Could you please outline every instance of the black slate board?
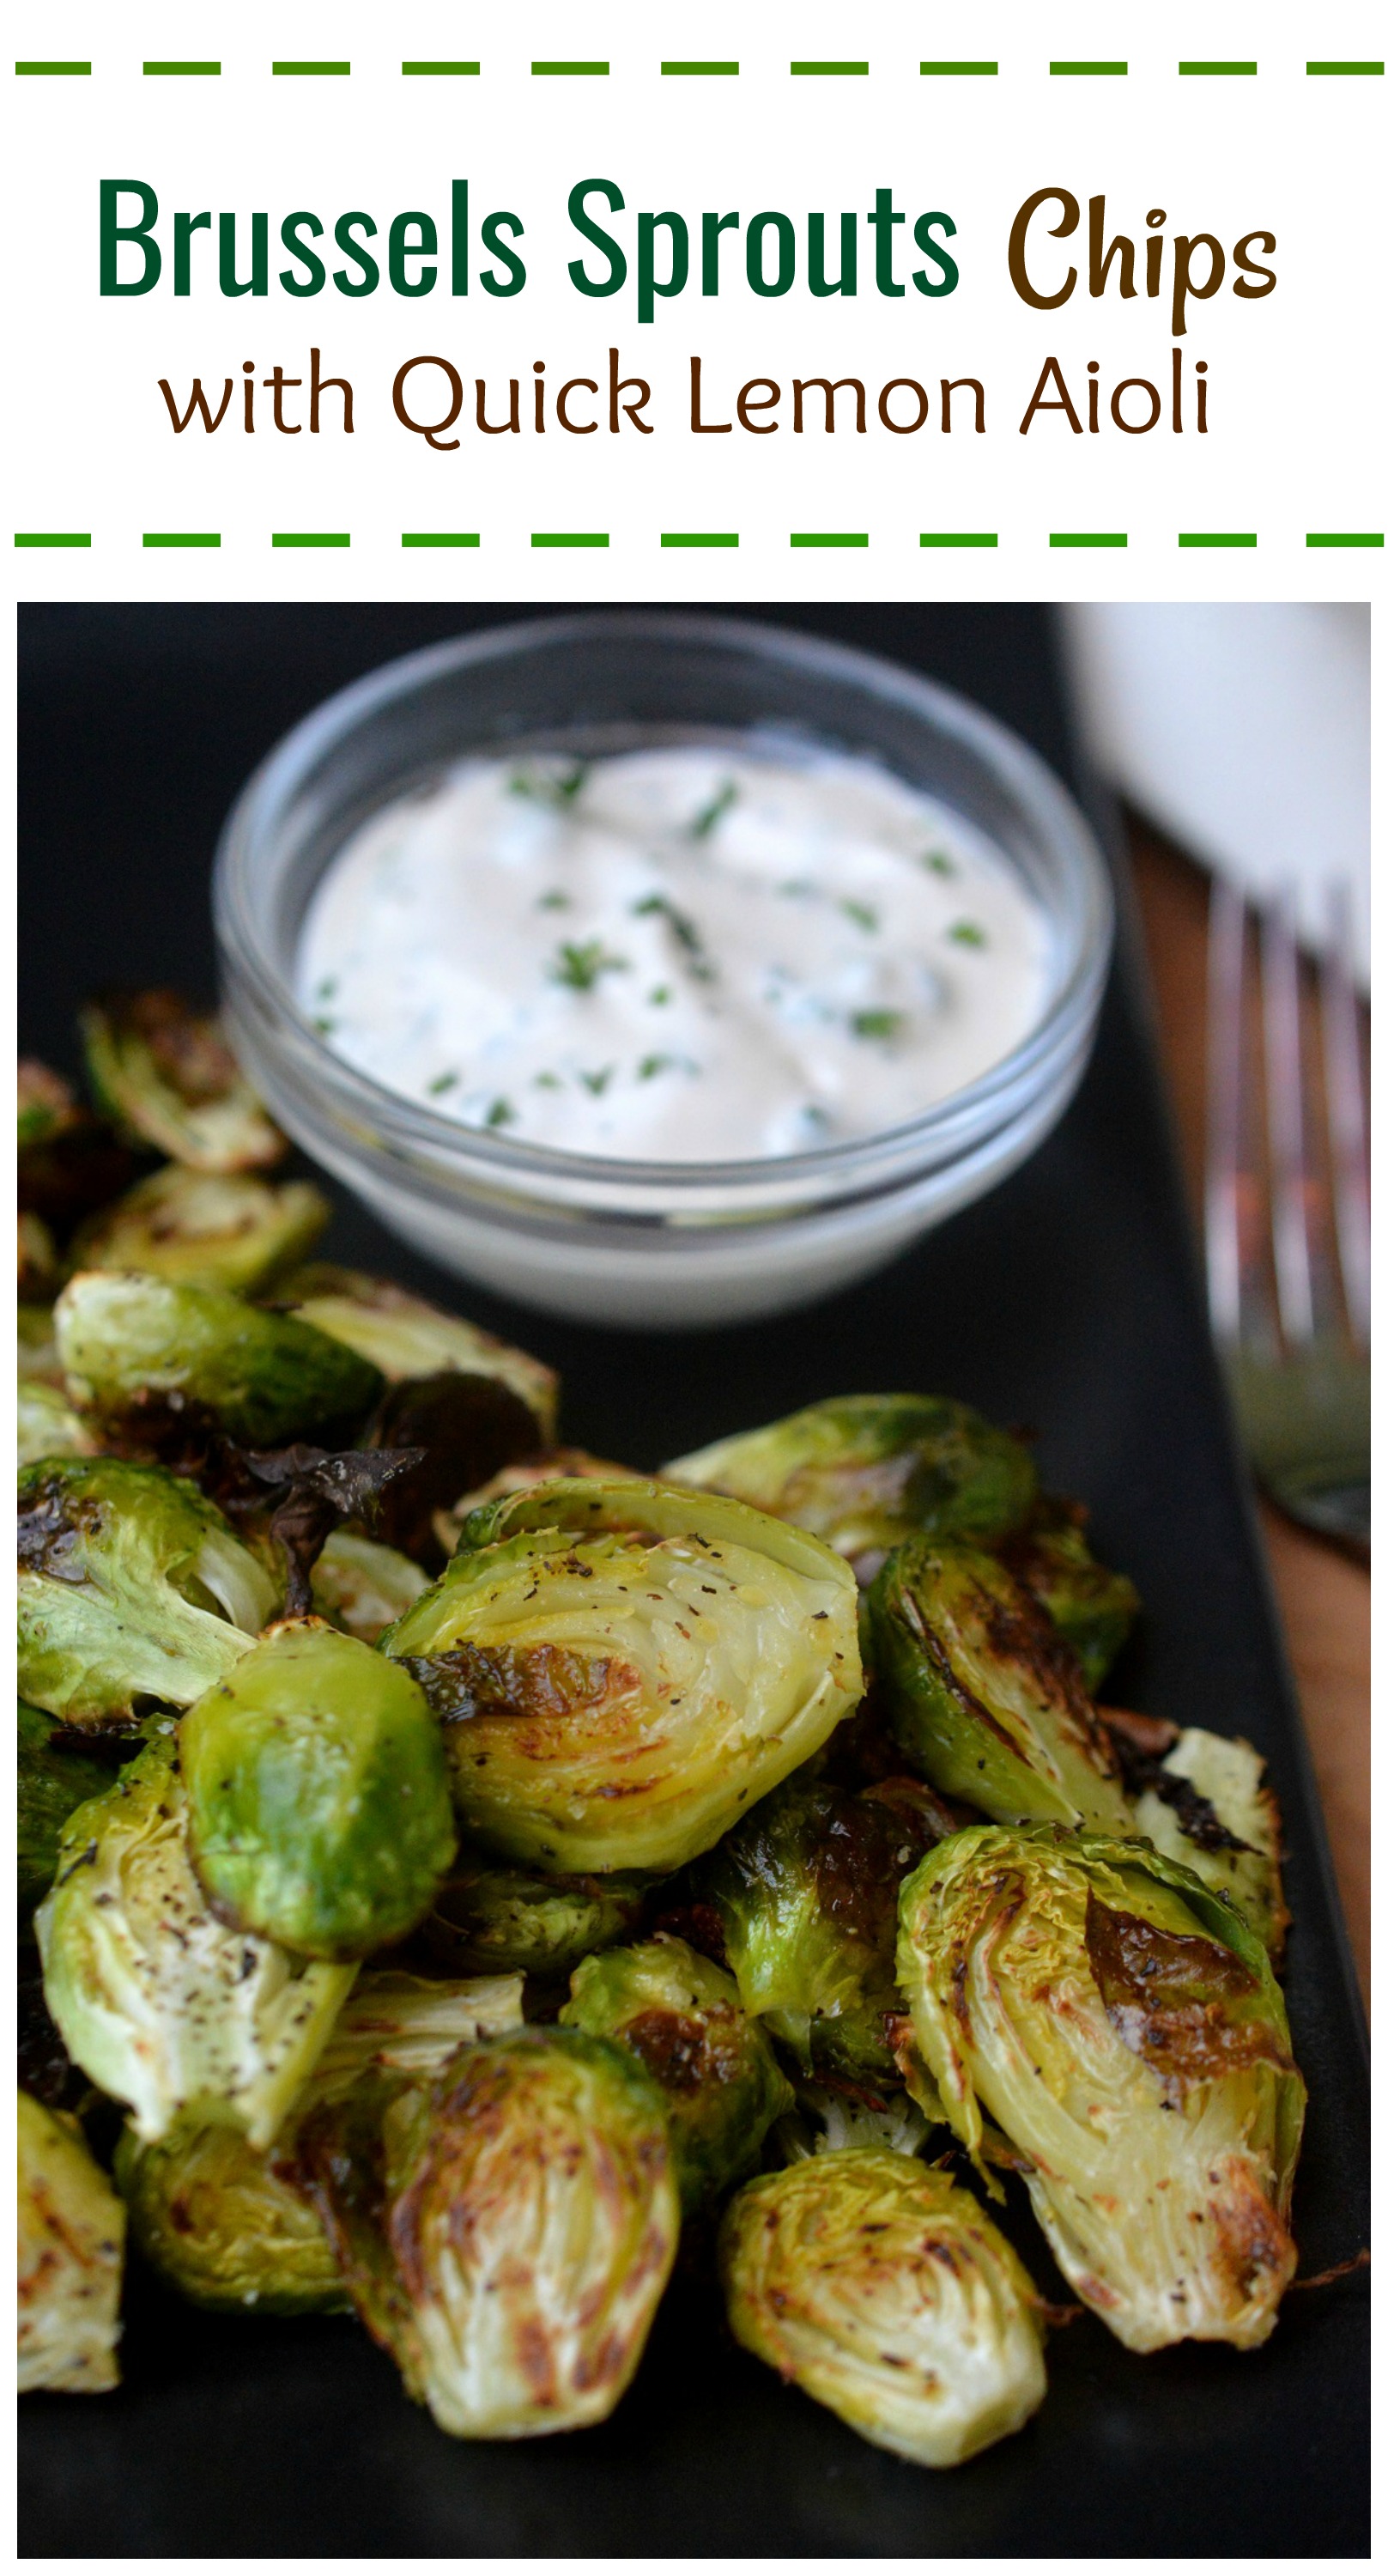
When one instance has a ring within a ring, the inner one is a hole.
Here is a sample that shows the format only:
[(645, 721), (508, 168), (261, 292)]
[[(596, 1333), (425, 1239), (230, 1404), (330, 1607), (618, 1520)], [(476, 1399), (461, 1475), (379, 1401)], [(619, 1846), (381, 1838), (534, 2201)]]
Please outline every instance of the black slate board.
[[(401, 2394), (392, 2367), (351, 2322), (204, 2319), (137, 2274), (130, 2293), (123, 2390), (110, 2398), (26, 2400), (21, 2443), (22, 2548), (29, 2555), (529, 2556), (1366, 2555), (1368, 2295), (1363, 2277), (1288, 2297), (1272, 2343), (1253, 2356), (1193, 2346), (1138, 2361), (1088, 2318), (1052, 2338), (1050, 2399), (1027, 2431), (962, 2470), (936, 2477), (874, 2451), (733, 2347), (705, 2288), (676, 2283), (630, 2396), (599, 2431), (514, 2447), (451, 2444)], [(1061, 1129), (1022, 1173), (873, 1281), (802, 1316), (705, 1335), (628, 1336), (555, 1323), (466, 1294), (477, 1318), (534, 1345), (565, 1372), (567, 1437), (641, 1465), (834, 1390), (893, 1384), (950, 1391), (1037, 1431), (1045, 1478), (1090, 1500), (1099, 1550), (1135, 1575), (1147, 1607), (1141, 1636), (1109, 1687), (1132, 1704), (1251, 1737), (1268, 1756), (1290, 1834), (1290, 2015), (1311, 2098), (1295, 2223), (1308, 2274), (1367, 2243), (1367, 2104), (1363, 2033), (1307, 1761), (1211, 1353), (1152, 1047), (1142, 967), (1119, 856), (1120, 955), (1092, 1071)], [(21, 611), (23, 1045), (68, 1063), (73, 1005), (92, 985), (114, 980), (211, 985), (206, 875), (220, 818), (254, 760), (318, 697), (390, 655), (516, 611), (508, 607), (40, 607)], [(793, 608), (755, 612), (889, 654), (973, 695), (1026, 735), (1081, 790), (1047, 616), (1035, 607)], [(329, 1248), (443, 1296), (460, 1293), (348, 1208)], [(1025, 2211), (1015, 2232), (1043, 2281), (1055, 2281)]]

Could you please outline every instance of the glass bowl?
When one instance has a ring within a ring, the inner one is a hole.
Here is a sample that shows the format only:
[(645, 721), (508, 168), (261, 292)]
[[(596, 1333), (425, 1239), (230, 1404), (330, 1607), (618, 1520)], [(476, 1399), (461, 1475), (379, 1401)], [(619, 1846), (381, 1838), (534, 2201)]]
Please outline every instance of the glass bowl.
[[(492, 628), (392, 662), (336, 695), (290, 731), (248, 782), (224, 826), (213, 875), (215, 923), (229, 1030), (248, 1071), (288, 1133), (399, 1235), (449, 1270), (538, 1308), (602, 1322), (658, 1326), (720, 1323), (803, 1305), (867, 1273), (1012, 1172), (1058, 1121), (1088, 1062), (1112, 939), (1112, 897), (1105, 867), (1085, 821), (1052, 773), (1020, 740), (969, 702), (885, 660), (774, 627), (679, 612), (598, 610)], [(669, 742), (738, 742), (760, 748), (826, 746), (875, 760), (985, 831), (1020, 875), (1049, 922), (1049, 972), (1041, 1015), (1024, 1039), (982, 1076), (896, 1127), (791, 1155), (714, 1163), (646, 1163), (561, 1151), (466, 1127), (382, 1087), (331, 1052), (295, 999), (293, 960), (312, 890), (345, 838), (375, 809), (468, 753), (558, 752), (585, 758)]]

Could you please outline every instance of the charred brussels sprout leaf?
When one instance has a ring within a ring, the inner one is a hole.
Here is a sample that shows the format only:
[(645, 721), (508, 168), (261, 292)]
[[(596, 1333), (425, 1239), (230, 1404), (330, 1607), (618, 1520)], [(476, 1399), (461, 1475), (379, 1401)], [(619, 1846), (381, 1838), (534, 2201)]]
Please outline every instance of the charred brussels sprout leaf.
[[(306, 1614), (312, 1606), (313, 1575), (327, 1542), (340, 1523), (357, 1516), (373, 1524), (379, 1516), (382, 1496), (417, 1463), (420, 1453), (413, 1450), (359, 1450), (331, 1453), (304, 1442), (279, 1451), (234, 1451), (222, 1464), (239, 1486), (236, 1508), (246, 1510), (248, 1494), (261, 1487), (273, 1506), (266, 1536), (271, 1548), (281, 1551), (286, 1574), (285, 1607), (290, 1615)], [(422, 1574), (417, 1584), (404, 1589), (391, 1616), (399, 1614), (426, 1586)], [(377, 1571), (381, 1579), (387, 1574), (384, 1564)], [(388, 1623), (383, 1616), (376, 1633)]]
[(308, 1181), (275, 1184), (247, 1175), (204, 1173), (173, 1164), (143, 1179), (114, 1204), (87, 1222), (74, 1239), (71, 1258), (76, 1268), (148, 1273), (176, 1282), (253, 1294), (311, 1247), (327, 1223), (331, 1211), (322, 1193)]
[(205, 2309), (235, 2312), (255, 2307), (280, 2316), (350, 2307), (329, 2242), (314, 2209), (277, 2174), (268, 2155), (253, 2148), (243, 2133), (225, 2124), (185, 2121), (157, 2143), (146, 2146), (127, 2128), (116, 2151), (115, 2174), (135, 2239), (147, 2260), (186, 2298)]
[(20, 1470), (46, 1458), (87, 1457), (97, 1454), (98, 1444), (88, 1423), (69, 1403), (60, 1390), (37, 1379), (20, 1378), (17, 1396), (17, 1464)]
[(74, 1808), (109, 1788), (110, 1776), (96, 1761), (52, 1749), (54, 1722), (49, 1715), (20, 1701), (18, 1707), (17, 1837), (18, 1843), (18, 1898), (22, 1923), (51, 1886), (56, 1869), (63, 1826)]
[(682, 2205), (687, 2216), (697, 2212), (755, 2167), (770, 2124), (793, 2106), (794, 2096), (759, 2025), (744, 2013), (733, 1978), (677, 1938), (662, 1936), (629, 1948), (614, 1948), (584, 1961), (573, 1974), (570, 2002), (560, 2011), (560, 2024), (621, 2042), (639, 2058), (665, 2096)]
[(473, 1859), (454, 1869), (421, 1930), (428, 1948), (440, 1961), (462, 1973), (514, 1972), (546, 1978), (567, 1977), (581, 1960), (624, 1939), (636, 1927), (651, 1880), (645, 1873), (559, 1876)]
[(274, 1608), (271, 1578), (195, 1486), (162, 1470), (105, 1458), (41, 1462), (25, 1470), (19, 1481), (18, 1684), (26, 1697), (73, 1725), (96, 1724), (126, 1717), (150, 1701), (186, 1706), (233, 1666)]
[(188, 1804), (189, 1845), (199, 1880), (221, 1919), (312, 1958), (357, 1958), (402, 1939), (428, 1910), (457, 1850), (441, 1736), (423, 1693), (399, 1665), (316, 1619), (281, 1622), (188, 1711), (180, 1725), (180, 1757)]
[(793, 1780), (764, 1801), (719, 1845), (699, 1875), (700, 1894), (716, 1908), (741, 2000), (790, 2049), (804, 2072), (878, 2093), (901, 2082), (883, 2017), (901, 2010), (895, 1979), (897, 1891), (902, 1879), (938, 1837), (931, 1801), (908, 1781), (888, 1782), (859, 1796), (817, 1781)]
[(1021, 2426), (1042, 2402), (1046, 2387), (1038, 2297), (1018, 2258), (969, 2192), (944, 2174), (888, 2149), (851, 2147), (811, 2157), (751, 2182), (738, 2194), (723, 2223), (720, 2256), (730, 2324), (738, 2341), (877, 2446), (932, 2468), (955, 2466)]
[(1141, 1605), (1130, 1579), (1103, 1566), (1091, 1553), (1086, 1536), (1084, 1507), (1048, 1496), (1042, 1500), (1029, 1527), (1009, 1543), (1004, 1552), (1009, 1568), (1047, 1613), (1078, 1659), (1085, 1687), (1092, 1694), (1097, 1691), (1126, 1640)]
[(398, 1550), (345, 1529), (330, 1533), (311, 1572), (312, 1608), (336, 1627), (374, 1647), (387, 1626), (404, 1614), (429, 1586), (423, 1570)]
[(280, 1295), (304, 1320), (362, 1355), (391, 1384), (453, 1371), (494, 1380), (514, 1393), (538, 1425), (539, 1446), (554, 1439), (559, 1383), (554, 1371), (527, 1353), (387, 1281), (325, 1264), (310, 1266), (285, 1283)]
[(152, 1145), (173, 1159), (203, 1173), (228, 1174), (275, 1164), (286, 1150), (285, 1143), (240, 1072), (215, 1015), (200, 1013), (174, 991), (160, 990), (104, 995), (81, 1012), (80, 1025), (93, 1093), (116, 1127), (132, 1141)]
[(21, 2393), (42, 2388), (78, 2393), (107, 2391), (119, 2383), (116, 2352), (126, 2212), (90, 2152), (75, 2121), (55, 2114), (21, 2090), (18, 2096), (18, 2385)]
[(362, 2319), (397, 2360), (410, 2394), (427, 2405), (443, 2431), (466, 2438), (513, 2438), (577, 2429), (609, 2415), (634, 2373), (675, 2254), (680, 2215), (663, 2100), (651, 2078), (626, 2049), (567, 2030), (523, 2032), (463, 2048), (429, 2090), (381, 2087), (374, 2117), (364, 2092), (305, 2120), (299, 2138), (300, 2169), (322, 2213)]
[(446, 1573), (381, 1641), (421, 1682), (444, 1724), (455, 1802), (468, 1829), (505, 1856), (562, 1870), (673, 1869), (712, 1845), (741, 1813), (817, 1750), (861, 1694), (854, 1579), (840, 1559), (814, 1539), (734, 1502), (632, 1482), (562, 1482), (518, 1494), (472, 1515)]
[(1253, 2347), (1267, 2338), (1297, 2257), (1286, 2225), (1306, 2094), (1290, 2054), (1285, 2008), (1262, 1945), (1237, 1913), (1189, 1871), (1145, 1846), (1045, 1827), (974, 1827), (930, 1853), (902, 1889), (899, 1972), (917, 2041), (955, 2130), (977, 2157), (985, 2110), (1020, 2154), (1034, 2209), (1065, 2277), (1126, 2346), (1144, 2352), (1188, 2337)]
[(55, 1885), (35, 1917), (49, 2010), (73, 2059), (102, 2090), (129, 2106), (141, 2142), (157, 2142), (185, 2112), (236, 2125), (258, 2146), (268, 2146), (309, 2076), (356, 1969), (294, 1959), (276, 1945), (229, 1929), (212, 1915), (192, 1867), (186, 1844), (186, 1804), (171, 1745), (161, 1739), (125, 1768), (109, 1790), (72, 1813), (64, 1830)]
[(934, 1396), (888, 1395), (833, 1398), (754, 1432), (738, 1435), (672, 1462), (662, 1472), (673, 1483), (724, 1492), (814, 1532), (850, 1559), (875, 1558), (915, 1532), (995, 1544), (1024, 1523), (1035, 1499), (1036, 1471), (1024, 1445), (963, 1404)]
[(1236, 1906), (1267, 1949), (1274, 1965), (1281, 1954), (1289, 1918), (1281, 1884), (1281, 1822), (1276, 1800), (1265, 1784), (1263, 1763), (1251, 1745), (1240, 1739), (1227, 1739), (1197, 1728), (1186, 1728), (1163, 1756), (1135, 1762), (1123, 1751), (1131, 1788), (1137, 1791), (1134, 1813), (1138, 1829), (1161, 1853), (1183, 1863), (1216, 1892)]
[(358, 1422), (380, 1393), (380, 1376), (370, 1363), (295, 1316), (267, 1312), (244, 1302), (227, 1290), (179, 1284), (145, 1274), (87, 1271), (72, 1279), (54, 1311), (58, 1348), (71, 1391), (80, 1403), (116, 1417), (151, 1394), (201, 1405), (236, 1439), (262, 1446)]
[(965, 1799), (999, 1821), (1037, 1820), (1092, 1825), (1117, 1834), (1133, 1830), (1115, 1757), (1069, 1653), (1032, 1597), (996, 1559), (975, 1548), (919, 1540), (906, 1543), (884, 1564), (869, 1593), (872, 1650), (891, 1728), (905, 1757), (947, 1794)]

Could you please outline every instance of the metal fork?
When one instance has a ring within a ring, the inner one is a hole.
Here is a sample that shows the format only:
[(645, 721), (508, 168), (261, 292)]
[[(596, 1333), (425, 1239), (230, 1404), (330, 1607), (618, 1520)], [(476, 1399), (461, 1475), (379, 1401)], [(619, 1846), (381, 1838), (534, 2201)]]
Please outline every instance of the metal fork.
[(1367, 1556), (1370, 1530), (1369, 1383), (1370, 1304), (1368, 1163), (1359, 1013), (1349, 969), (1349, 911), (1346, 891), (1337, 888), (1326, 951), (1306, 970), (1298, 956), (1288, 894), (1252, 916), (1236, 886), (1219, 877), (1214, 890), (1210, 929), (1205, 1237), (1210, 1315), (1245, 1445), (1264, 1486), (1287, 1512), (1317, 1532)]

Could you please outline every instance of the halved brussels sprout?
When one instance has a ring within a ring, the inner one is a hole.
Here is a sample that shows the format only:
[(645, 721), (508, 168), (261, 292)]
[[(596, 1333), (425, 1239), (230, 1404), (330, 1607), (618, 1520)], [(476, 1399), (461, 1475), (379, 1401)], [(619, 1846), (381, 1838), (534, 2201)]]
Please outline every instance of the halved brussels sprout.
[(333, 1625), (373, 1647), (391, 1621), (397, 1619), (427, 1590), (429, 1577), (413, 1561), (395, 1549), (340, 1528), (329, 1535), (311, 1571), (313, 1608)]
[(19, 1480), (18, 1683), (24, 1696), (75, 1726), (128, 1718), (148, 1701), (185, 1706), (231, 1669), (274, 1609), (271, 1577), (194, 1485), (161, 1469), (101, 1456), (90, 1460), (43, 1460), (24, 1470)]
[(1286, 2226), (1306, 2093), (1292, 2059), (1284, 2006), (1263, 1947), (1238, 1914), (1189, 1871), (1144, 1845), (1036, 1826), (967, 1829), (929, 1854), (901, 1891), (900, 1977), (917, 2042), (955, 2130), (978, 2158), (985, 2109), (1017, 2150), (1038, 2219), (1067, 2280), (1127, 2347), (1145, 2352), (1188, 2337), (1254, 2347), (1268, 2336), (1297, 2255)]
[(1160, 1851), (1183, 1864), (1240, 1911), (1277, 1963), (1289, 1920), (1281, 1879), (1281, 1821), (1276, 1799), (1266, 1784), (1262, 1757), (1243, 1739), (1227, 1739), (1197, 1728), (1180, 1729), (1171, 1750), (1141, 1767), (1142, 1786), (1133, 1808), (1138, 1829)]
[(440, 1730), (420, 1689), (401, 1666), (315, 1618), (281, 1621), (185, 1713), (179, 1728), (180, 1761), (187, 1802), (189, 1847), (198, 1878), (220, 1920), (312, 1958), (354, 1959), (401, 1940), (430, 1908), (457, 1848)]
[(240, 2126), (255, 2146), (268, 2146), (303, 2088), (357, 1969), (308, 1961), (216, 1921), (194, 1873), (186, 1842), (186, 1803), (171, 1744), (161, 1738), (124, 1769), (110, 1789), (73, 1812), (63, 1832), (56, 1883), (35, 1917), (48, 2006), (72, 2058), (102, 2090), (129, 2106), (141, 2142), (160, 2140), (184, 2113)]
[(380, 1375), (369, 1363), (295, 1316), (266, 1312), (224, 1290), (174, 1283), (145, 1273), (81, 1272), (70, 1281), (55, 1309), (56, 1344), (76, 1401), (102, 1413), (119, 1415), (152, 1395), (202, 1406), (234, 1437), (256, 1447), (358, 1423), (380, 1392)]
[(18, 2095), (18, 2385), (21, 2393), (43, 2388), (82, 2393), (110, 2390), (120, 2382), (116, 2356), (125, 2222), (124, 2208), (89, 2151), (75, 2120), (57, 2115), (21, 2090)]
[(677, 2248), (679, 2208), (663, 2100), (651, 2077), (626, 2049), (575, 2030), (535, 2030), (479, 2043), (461, 2050), (428, 2090), (381, 2087), (374, 2107), (360, 2088), (344, 2105), (306, 2117), (298, 2138), (299, 2168), (320, 2209), (364, 2323), (397, 2359), (409, 2393), (426, 2404), (443, 2431), (466, 2438), (514, 2438), (577, 2429), (609, 2415), (635, 2371)]
[(50, 1228), (37, 1213), (20, 1209), (17, 1225), (17, 1293), (21, 1302), (42, 1302), (56, 1295), (61, 1278), (62, 1262)]
[(273, 1184), (249, 1175), (199, 1172), (173, 1163), (144, 1179), (78, 1230), (70, 1255), (78, 1269), (145, 1273), (172, 1281), (253, 1294), (304, 1253), (322, 1233), (332, 1211), (322, 1193), (307, 1180)]
[(454, 1869), (421, 1930), (432, 1955), (465, 1975), (507, 1971), (547, 1978), (567, 1977), (581, 1960), (626, 1938), (636, 1927), (651, 1880), (648, 1874), (632, 1872), (549, 1877), (537, 1871), (467, 1857)]
[(18, 1892), (21, 1922), (25, 1926), (33, 1909), (50, 1887), (57, 1868), (62, 1828), (74, 1808), (110, 1787), (110, 1775), (97, 1763), (78, 1755), (52, 1750), (54, 1721), (48, 1714), (21, 1701), (18, 1705), (18, 1767), (17, 1790)]
[(162, 989), (102, 996), (78, 1015), (90, 1082), (97, 1101), (120, 1131), (199, 1171), (220, 1174), (262, 1167), (279, 1162), (287, 1147), (237, 1066), (215, 1014), (201, 1013), (175, 992)]
[(17, 1395), (17, 1465), (21, 1470), (45, 1459), (94, 1456), (100, 1447), (87, 1422), (70, 1404), (60, 1389), (35, 1378), (20, 1378)]
[(1045, 1610), (1078, 1659), (1086, 1690), (1096, 1692), (1125, 1642), (1141, 1605), (1136, 1588), (1128, 1578), (1101, 1565), (1089, 1549), (1086, 1533), (1087, 1514), (1083, 1506), (1058, 1497), (1043, 1497), (1029, 1525), (1002, 1550), (1008, 1567)]
[(673, 1483), (727, 1493), (814, 1532), (851, 1560), (880, 1554), (915, 1532), (995, 1544), (1024, 1523), (1036, 1495), (1036, 1470), (1026, 1447), (967, 1406), (938, 1396), (878, 1395), (829, 1399), (759, 1430), (738, 1435), (672, 1461), (661, 1473)]
[(682, 2206), (687, 2217), (702, 2209), (755, 2167), (771, 2124), (793, 2107), (794, 2095), (761, 2028), (742, 2009), (737, 1986), (728, 1974), (675, 1937), (662, 1935), (632, 1947), (613, 1948), (582, 1962), (573, 1974), (570, 2001), (560, 2010), (560, 2024), (620, 2042), (637, 2056), (664, 2094)]
[(445, 1575), (381, 1640), (420, 1680), (444, 1724), (455, 1802), (467, 1827), (502, 1854), (562, 1870), (673, 1869), (713, 1844), (739, 1815), (818, 1749), (861, 1694), (854, 1582), (844, 1563), (815, 1539), (736, 1503), (635, 1480), (605, 1484), (575, 1479), (517, 1494), (472, 1516)]
[(309, 1265), (283, 1284), (279, 1299), (319, 1330), (360, 1353), (390, 1383), (452, 1371), (494, 1379), (512, 1390), (539, 1425), (540, 1445), (552, 1443), (555, 1434), (559, 1381), (554, 1371), (528, 1353), (382, 1279), (331, 1264)]
[(1083, 1688), (1073, 1658), (1036, 1602), (997, 1559), (976, 1548), (913, 1539), (892, 1554), (874, 1581), (869, 1597), (872, 1650), (890, 1726), (905, 1757), (948, 1795), (960, 1797), (1000, 1821), (1038, 1820), (1091, 1825), (1118, 1834), (1133, 1830), (1113, 1747)]
[(939, 1837), (939, 1822), (930, 1793), (903, 1779), (855, 1794), (816, 1780), (794, 1779), (759, 1804), (722, 1842), (698, 1874), (699, 1895), (715, 1906), (741, 2001), (791, 2050), (803, 2071), (880, 2093), (900, 2084), (885, 2017), (902, 2009), (895, 1979), (897, 1891), (902, 1880)]
[(1039, 2406), (1046, 2392), (1039, 2298), (1019, 2259), (970, 2193), (947, 2175), (888, 2149), (850, 2147), (808, 2158), (752, 2181), (737, 2196), (723, 2221), (720, 2258), (731, 2329), (741, 2343), (874, 2444), (928, 2467), (954, 2466), (1019, 2428)]

